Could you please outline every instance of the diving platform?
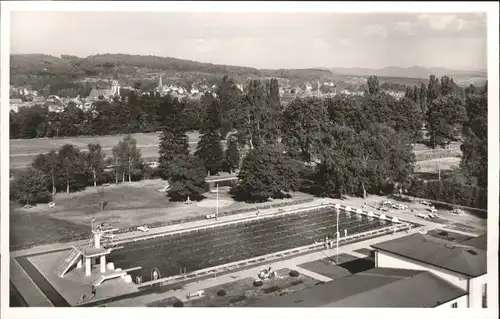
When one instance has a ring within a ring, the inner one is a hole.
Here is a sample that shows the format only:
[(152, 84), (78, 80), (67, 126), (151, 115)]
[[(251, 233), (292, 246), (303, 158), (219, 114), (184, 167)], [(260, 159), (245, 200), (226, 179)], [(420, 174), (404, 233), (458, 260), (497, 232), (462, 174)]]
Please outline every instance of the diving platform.
[(97, 279), (94, 281), (93, 286), (100, 286), (104, 281), (117, 278), (124, 278), (128, 273), (129, 272), (141, 269), (143, 267), (138, 266), (138, 267), (129, 268), (124, 270), (121, 270), (106, 274), (102, 275)]
[(100, 273), (106, 273), (106, 256), (110, 254), (114, 249), (118, 249), (114, 245), (113, 240), (115, 236), (113, 233), (119, 230), (103, 224), (98, 225), (94, 225), (94, 220), (92, 220), (91, 231), (93, 236), (88, 243), (80, 244), (72, 247), (72, 250), (59, 267), (57, 271), (59, 277), (64, 277), (71, 268), (76, 264), (77, 269), (85, 268), (85, 275), (90, 277), (92, 269), (92, 265), (98, 258), (100, 265)]

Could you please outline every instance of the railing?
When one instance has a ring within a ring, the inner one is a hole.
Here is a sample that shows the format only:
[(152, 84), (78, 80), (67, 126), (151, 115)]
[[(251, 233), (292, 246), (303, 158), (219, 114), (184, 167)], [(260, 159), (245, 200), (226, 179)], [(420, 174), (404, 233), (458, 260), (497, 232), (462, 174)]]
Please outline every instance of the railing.
[[(245, 266), (269, 261), (289, 257), (309, 251), (317, 250), (324, 246), (325, 243), (321, 242), (317, 242), (317, 243), (277, 252), (259, 256), (247, 259), (203, 269), (180, 275), (172, 276), (151, 281), (145, 282), (136, 286), (140, 287), (151, 286), (151, 285), (160, 284), (164, 285), (182, 281), (198, 277), (225, 272)], [(344, 244), (362, 238), (366, 239), (379, 236), (382, 234), (389, 234), (399, 232), (410, 229), (410, 224), (405, 223), (398, 224), (357, 234), (349, 235), (346, 237), (340, 237), (338, 242)]]

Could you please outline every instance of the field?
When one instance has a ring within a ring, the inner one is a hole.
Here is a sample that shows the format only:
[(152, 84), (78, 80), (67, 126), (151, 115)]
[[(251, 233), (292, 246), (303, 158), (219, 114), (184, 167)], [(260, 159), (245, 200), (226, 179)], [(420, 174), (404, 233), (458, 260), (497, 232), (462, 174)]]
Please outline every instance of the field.
[[(103, 150), (106, 155), (111, 156), (112, 148), (122, 139), (127, 135), (122, 134), (121, 135), (99, 136), (83, 136), (54, 139), (49, 138), (31, 139), (14, 139), (10, 140), (10, 167), (13, 169), (29, 166), (35, 156), (41, 153), (46, 153), (55, 148), (56, 149), (65, 144), (73, 144), (82, 150), (86, 150), (88, 143), (100, 143)], [(141, 133), (131, 134), (137, 141), (137, 148), (141, 151), (143, 158), (158, 158), (159, 132)], [(199, 134), (196, 132), (188, 132), (190, 148), (194, 149), (199, 139)]]
[[(253, 287), (254, 278), (247, 278), (221, 285), (216, 286), (206, 289), (203, 297), (183, 302), (184, 307), (242, 307), (254, 304), (260, 300), (265, 298), (292, 293), (298, 291), (309, 288), (321, 283), (320, 281), (314, 279), (301, 274), (297, 277), (292, 277), (289, 275), (290, 269), (280, 269), (276, 271), (280, 278), (273, 281), (265, 281), (262, 287)], [(174, 298), (169, 298), (154, 302), (147, 305), (149, 307), (171, 307), (180, 299)], [(224, 290), (226, 294), (222, 297), (217, 294), (220, 290)]]
[[(56, 194), (56, 207), (50, 209), (45, 203), (29, 209), (25, 209), (12, 205), (10, 215), (10, 228), (17, 230), (10, 233), (10, 241), (11, 249), (15, 250), (41, 244), (69, 241), (89, 237), (90, 222), (93, 216), (99, 221), (113, 224), (116, 228), (125, 228), (158, 222), (178, 220), (193, 216), (203, 216), (214, 212), (215, 208), (204, 204), (216, 198), (216, 194), (206, 193), (207, 199), (192, 205), (186, 205), (182, 203), (169, 202), (164, 193), (159, 191), (165, 185), (163, 180), (148, 180), (144, 181), (107, 186), (102, 193), (92, 187), (80, 192), (67, 194)], [(241, 202), (234, 202), (227, 193), (220, 192), (219, 199), (225, 201), (230, 205), (220, 208), (220, 212), (256, 206)], [(292, 198), (272, 201), (275, 203), (288, 202), (312, 197), (311, 195), (300, 193), (292, 193)], [(108, 204), (103, 212), (99, 210), (99, 201), (102, 197)]]
[[(84, 151), (89, 143), (95, 143), (99, 142), (104, 152), (107, 156), (111, 156), (112, 149), (126, 134), (121, 135), (99, 136), (87, 136), (71, 137), (55, 139), (48, 138), (32, 139), (14, 139), (10, 140), (10, 168), (13, 169), (23, 168), (31, 165), (31, 163), (35, 156), (41, 153), (46, 153), (55, 148), (56, 149), (65, 144), (72, 144)], [(137, 145), (144, 159), (156, 159), (158, 156), (159, 132), (151, 133), (139, 133), (131, 134), (137, 141)], [(418, 161), (427, 160), (435, 158), (456, 156), (461, 154), (459, 143), (454, 143), (449, 146), (450, 149), (439, 149), (433, 152), (426, 146), (422, 144), (415, 144), (414, 151)], [(190, 146), (192, 151), (196, 148), (199, 138), (198, 132), (188, 132)]]
[[(200, 230), (196, 233), (182, 234), (133, 243), (124, 244), (124, 248), (117, 250), (110, 255), (110, 260), (114, 262), (117, 267), (124, 269), (142, 265), (142, 269), (132, 273), (134, 280), (140, 275), (143, 282), (151, 279), (151, 273), (156, 267), (162, 277), (177, 276), (182, 268), (189, 272), (285, 250), (307, 245), (323, 240), (327, 236), (332, 238), (336, 230), (336, 211), (327, 208), (313, 211), (263, 219), (242, 224), (227, 225), (207, 230)], [(340, 212), (339, 221), (339, 230), (342, 234), (346, 228), (348, 234), (359, 233), (388, 226), (391, 222), (375, 219), (371, 220), (366, 217), (354, 214), (350, 215)]]

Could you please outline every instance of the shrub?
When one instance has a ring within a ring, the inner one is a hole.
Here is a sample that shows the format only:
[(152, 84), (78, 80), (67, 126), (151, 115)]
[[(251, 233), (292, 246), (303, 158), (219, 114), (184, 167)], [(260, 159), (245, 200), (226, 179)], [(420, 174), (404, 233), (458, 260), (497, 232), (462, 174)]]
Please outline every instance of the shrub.
[(255, 280), (253, 283), (253, 284), (255, 287), (259, 287), (263, 286), (263, 281), (261, 280)]
[(226, 291), (223, 289), (221, 289), (217, 291), (217, 295), (222, 297), (226, 295)]
[(291, 270), (289, 273), (290, 276), (293, 277), (297, 277), (299, 276), (299, 272), (295, 270)]
[(180, 300), (177, 300), (173, 305), (173, 307), (184, 307), (184, 303)]

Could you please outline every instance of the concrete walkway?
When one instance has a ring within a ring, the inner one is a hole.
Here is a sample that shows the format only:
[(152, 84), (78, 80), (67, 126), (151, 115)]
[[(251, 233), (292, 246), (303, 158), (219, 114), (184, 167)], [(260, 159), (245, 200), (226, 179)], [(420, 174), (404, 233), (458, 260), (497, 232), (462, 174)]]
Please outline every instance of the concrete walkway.
[[(11, 266), (11, 278), (15, 278), (14, 284), (23, 296), (29, 295), (31, 302), (26, 298), (30, 305), (46, 305), (47, 299), (31, 279), (12, 258), (30, 254), (41, 253), (70, 248), (77, 243), (87, 243), (88, 239), (76, 242), (62, 243), (39, 246), (24, 250), (10, 252), (11, 262), (18, 265)], [(215, 223), (228, 222), (241, 219), (256, 218), (256, 211), (221, 217), (216, 220), (202, 220), (186, 223), (155, 228), (146, 233), (137, 231), (117, 235), (115, 240), (132, 239), (139, 236), (148, 236), (181, 230), (188, 228), (201, 227)], [(233, 281), (237, 278), (255, 277), (255, 275), (260, 269), (258, 267), (240, 272), (218, 276), (215, 282), (210, 279), (195, 283), (187, 284), (185, 289), (190, 292)], [(300, 204), (267, 209), (262, 209), (259, 216), (264, 217), (277, 214), (279, 210), (288, 211), (304, 208), (337, 203), (346, 204), (341, 201), (327, 198), (319, 198), (309, 202)], [(327, 251), (318, 252), (294, 258), (273, 263), (275, 269), (286, 268), (295, 268), (299, 264), (334, 255), (336, 249)], [(179, 294), (178, 290), (174, 292), (169, 291), (163, 294), (155, 294), (119, 301), (109, 305), (116, 306), (130, 306), (134, 304), (142, 306), (147, 303)], [(408, 235), (404, 232), (396, 235), (389, 235), (349, 245), (339, 248), (339, 253), (346, 252), (368, 247), (373, 243)], [(426, 226), (429, 230), (441, 227), (443, 225), (418, 219), (410, 214), (391, 210), (387, 215), (397, 217), (403, 220), (417, 222)], [(320, 274), (310, 275), (315, 278), (319, 278)], [(357, 258), (360, 254), (353, 253)], [(188, 294), (182, 290), (182, 294)]]
[(30, 307), (52, 307), (53, 305), (50, 301), (43, 293), (24, 270), (17, 262), (16, 260), (11, 258), (10, 261), (10, 280), (15, 286)]

